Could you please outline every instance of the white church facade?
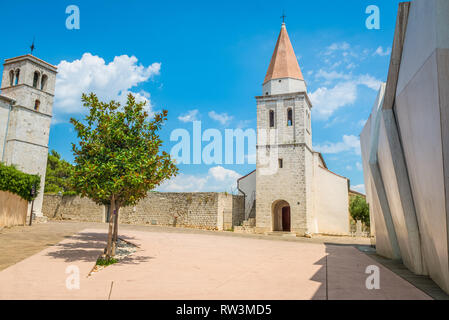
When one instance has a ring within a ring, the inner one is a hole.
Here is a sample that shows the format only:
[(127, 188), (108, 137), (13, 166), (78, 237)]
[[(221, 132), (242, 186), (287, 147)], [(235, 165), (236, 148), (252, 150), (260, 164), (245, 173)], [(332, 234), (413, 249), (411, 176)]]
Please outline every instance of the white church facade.
[(256, 170), (238, 180), (238, 189), (245, 197), (245, 220), (242, 226), (257, 232), (283, 232), (302, 236), (316, 233), (342, 235), (349, 234), (350, 230), (348, 203), (349, 180), (330, 171), (320, 153), (313, 150), (312, 145), (311, 113), (312, 105), (308, 96), (306, 83), (304, 79), (286, 29), (285, 23), (283, 23), (263, 85), (263, 94), (256, 97), (257, 105), (257, 151)]

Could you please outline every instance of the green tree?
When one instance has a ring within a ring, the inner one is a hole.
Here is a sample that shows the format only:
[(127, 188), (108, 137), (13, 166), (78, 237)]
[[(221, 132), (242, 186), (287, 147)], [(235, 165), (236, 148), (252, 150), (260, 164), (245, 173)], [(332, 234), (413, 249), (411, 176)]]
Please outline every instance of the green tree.
[(360, 220), (367, 226), (369, 227), (370, 225), (369, 206), (364, 197), (360, 196), (361, 195), (357, 195), (352, 197), (351, 196), (349, 208), (351, 216), (355, 221)]
[(108, 260), (115, 255), (115, 248), (117, 240), (119, 208), (134, 205), (163, 181), (177, 174), (178, 170), (168, 153), (160, 150), (162, 143), (158, 133), (162, 125), (167, 119), (167, 111), (157, 112), (151, 120), (144, 109), (146, 102), (138, 103), (133, 95), (129, 94), (126, 105), (122, 106), (118, 102), (112, 101), (108, 103), (99, 101), (96, 95), (92, 93), (90, 95), (82, 94), (82, 103), (89, 111), (83, 122), (72, 118), (70, 122), (74, 125), (79, 141), (78, 145), (72, 143), (72, 147), (75, 158), (75, 166), (73, 170), (72, 183), (75, 189), (82, 196), (88, 197), (97, 203), (110, 206), (110, 219), (107, 245), (105, 254)]
[(72, 194), (76, 193), (74, 190), (73, 186), (70, 185), (70, 179), (73, 169), (73, 165), (66, 161), (61, 158), (60, 154), (53, 150), (48, 154), (47, 167), (45, 181), (45, 193), (56, 193), (60, 192), (64, 194)]

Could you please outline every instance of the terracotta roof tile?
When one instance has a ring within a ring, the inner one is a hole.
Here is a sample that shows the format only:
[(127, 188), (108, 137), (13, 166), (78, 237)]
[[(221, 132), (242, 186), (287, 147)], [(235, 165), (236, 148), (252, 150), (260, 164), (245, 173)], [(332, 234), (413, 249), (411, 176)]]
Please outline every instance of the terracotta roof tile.
[(274, 79), (285, 78), (293, 78), (303, 80), (303, 76), (301, 71), (295, 54), (292, 46), (286, 29), (285, 24), (282, 24), (281, 30), (278, 37), (277, 41), (271, 60), (264, 82)]

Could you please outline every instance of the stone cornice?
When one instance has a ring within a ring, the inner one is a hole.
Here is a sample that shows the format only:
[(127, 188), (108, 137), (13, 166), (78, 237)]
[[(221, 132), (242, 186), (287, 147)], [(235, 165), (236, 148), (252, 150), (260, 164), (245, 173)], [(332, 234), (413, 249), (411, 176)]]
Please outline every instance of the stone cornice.
[(309, 103), (310, 108), (312, 108), (312, 104), (310, 100), (306, 91), (301, 91), (303, 92), (297, 92), (285, 94), (278, 94), (261, 96), (257, 96), (255, 97), (257, 101), (268, 101), (273, 100), (271, 101), (276, 101), (280, 99), (285, 99), (294, 98), (301, 95), (304, 96), (307, 101), (308, 105)]
[(54, 94), (49, 93), (40, 89), (34, 87), (24, 83), (22, 83), (12, 86), (5, 87), (1, 88), (3, 90), (8, 89), (12, 89), (18, 87), (23, 86), (36, 90), (49, 96), (54, 97)]

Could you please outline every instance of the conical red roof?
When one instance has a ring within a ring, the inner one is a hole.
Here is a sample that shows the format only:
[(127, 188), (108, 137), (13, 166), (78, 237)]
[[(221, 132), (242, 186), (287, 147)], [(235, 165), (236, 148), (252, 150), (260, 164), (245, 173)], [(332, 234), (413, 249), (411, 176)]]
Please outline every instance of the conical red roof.
[(291, 78), (303, 80), (303, 76), (301, 71), (295, 54), (292, 46), (284, 23), (283, 22), (277, 41), (271, 60), (267, 73), (265, 77), (264, 83), (268, 81), (273, 79), (286, 78)]

